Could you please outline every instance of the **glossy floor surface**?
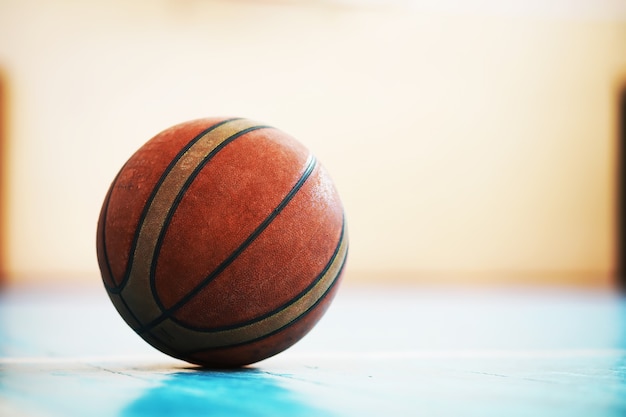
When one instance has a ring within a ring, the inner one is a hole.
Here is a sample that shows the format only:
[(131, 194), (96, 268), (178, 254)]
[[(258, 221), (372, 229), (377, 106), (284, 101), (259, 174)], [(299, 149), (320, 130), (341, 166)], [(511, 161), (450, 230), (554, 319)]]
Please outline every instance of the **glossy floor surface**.
[(167, 357), (149, 347), (123, 323), (100, 287), (87, 290), (9, 289), (0, 294), (0, 416), (338, 416), (626, 416), (626, 299), (612, 292), (574, 289), (478, 289), (403, 287), (344, 287), (319, 325), (297, 345), (283, 353), (247, 368), (229, 371), (204, 370)]

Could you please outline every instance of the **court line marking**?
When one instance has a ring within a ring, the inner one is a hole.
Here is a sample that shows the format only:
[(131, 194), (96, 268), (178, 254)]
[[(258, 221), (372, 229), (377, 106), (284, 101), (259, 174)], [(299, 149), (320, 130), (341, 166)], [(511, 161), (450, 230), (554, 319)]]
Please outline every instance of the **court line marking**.
[(35, 365), (40, 364), (70, 364), (75, 363), (79, 364), (98, 363), (133, 363), (142, 364), (153, 363), (164, 364), (168, 363), (173, 364), (191, 365), (186, 362), (160, 354), (144, 355), (121, 355), (99, 356), (83, 356), (73, 357), (69, 356), (63, 357), (6, 357), (0, 358), (0, 365), (21, 364), (31, 364)]
[[(366, 352), (362, 351), (324, 352), (301, 352), (285, 353), (258, 363), (289, 360), (326, 359), (332, 360), (337, 359), (342, 360), (359, 359), (363, 360), (376, 359), (395, 359), (399, 360), (414, 359), (460, 358), (458, 359), (485, 358), (495, 359), (500, 358), (534, 358), (539, 359), (560, 358), (599, 357), (626, 357), (626, 349), (543, 349), (539, 350), (427, 350), (405, 351), (377, 351)], [(186, 362), (160, 354), (144, 355), (119, 355), (64, 357), (0, 357), (0, 364), (38, 364), (101, 363), (124, 362), (140, 363), (181, 364), (192, 366)]]
[(577, 357), (619, 357), (626, 356), (626, 349), (614, 348), (604, 349), (526, 349), (522, 350), (506, 349), (481, 349), (459, 350), (448, 349), (432, 350), (409, 350), (387, 351), (344, 351), (332, 352), (328, 351), (310, 352), (294, 352), (288, 357), (306, 359), (311, 358), (348, 360), (353, 359), (397, 359), (401, 360), (408, 359), (451, 358), (554, 358)]

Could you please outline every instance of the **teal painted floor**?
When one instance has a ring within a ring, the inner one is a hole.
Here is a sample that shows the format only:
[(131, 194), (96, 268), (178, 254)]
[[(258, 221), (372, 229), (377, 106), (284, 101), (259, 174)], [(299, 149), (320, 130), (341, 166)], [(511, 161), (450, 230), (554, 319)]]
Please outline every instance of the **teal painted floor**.
[(0, 293), (0, 416), (360, 416), (626, 416), (626, 299), (612, 292), (575, 289), (496, 289), (357, 287), (345, 286), (319, 325), (298, 344), (283, 353), (248, 368), (231, 371), (207, 371), (164, 356), (147, 345), (122, 322), (101, 288), (63, 291), (12, 289)]

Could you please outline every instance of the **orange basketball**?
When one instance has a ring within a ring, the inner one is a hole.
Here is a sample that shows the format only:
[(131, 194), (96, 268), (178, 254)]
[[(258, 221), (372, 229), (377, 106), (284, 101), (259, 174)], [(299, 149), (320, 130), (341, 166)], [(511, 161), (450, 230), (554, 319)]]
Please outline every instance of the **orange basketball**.
[(208, 367), (233, 367), (253, 363), (279, 353), (298, 341), (316, 324), (330, 304), (342, 275), (348, 251), (348, 241), (343, 209), (337, 192), (327, 172), (304, 146), (280, 130), (245, 119), (213, 119), (186, 122), (167, 129), (150, 140), (129, 159), (112, 183), (101, 210), (97, 232), (97, 255), (104, 286), (115, 307), (131, 328), (154, 347), (171, 356)]

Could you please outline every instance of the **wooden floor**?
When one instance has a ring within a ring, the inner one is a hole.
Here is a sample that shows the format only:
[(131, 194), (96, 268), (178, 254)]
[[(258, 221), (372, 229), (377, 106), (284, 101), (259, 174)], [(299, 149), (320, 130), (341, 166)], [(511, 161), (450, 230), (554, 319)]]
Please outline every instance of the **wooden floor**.
[(8, 416), (323, 416), (586, 416), (626, 416), (626, 300), (611, 292), (574, 289), (491, 289), (367, 287), (363, 288), (344, 286), (330, 310), (313, 332), (288, 351), (250, 367), (233, 371), (206, 371), (169, 358), (150, 348), (122, 322), (101, 288), (61, 291), (12, 289), (0, 294), (0, 417)]

